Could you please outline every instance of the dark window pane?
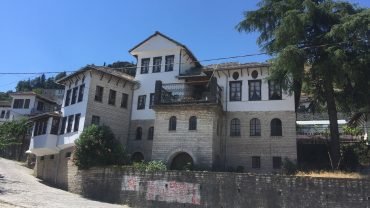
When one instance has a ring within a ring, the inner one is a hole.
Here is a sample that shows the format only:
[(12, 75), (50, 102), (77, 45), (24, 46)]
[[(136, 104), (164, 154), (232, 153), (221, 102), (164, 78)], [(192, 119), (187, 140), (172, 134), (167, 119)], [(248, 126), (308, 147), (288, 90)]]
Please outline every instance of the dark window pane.
[(81, 102), (83, 99), (84, 92), (85, 84), (83, 84), (79, 87), (78, 102)]
[(166, 56), (165, 59), (165, 70), (166, 72), (171, 71), (173, 71), (174, 67), (174, 55), (170, 55), (172, 56)]
[(68, 115), (68, 121), (67, 128), (66, 132), (68, 133), (71, 132), (72, 128), (73, 121), (74, 115), (70, 115), (69, 117)]
[(191, 116), (189, 120), (189, 130), (196, 130), (197, 128), (197, 117), (195, 116)]
[(93, 115), (92, 118), (91, 124), (98, 125), (100, 124), (100, 117), (98, 116)]
[(276, 119), (272, 119), (271, 124), (271, 136), (282, 136), (282, 123), (280, 119), (274, 118)]
[(230, 127), (230, 136), (238, 136), (242, 135), (240, 133), (240, 120), (236, 118), (235, 118), (231, 120)]
[(145, 74), (148, 73), (149, 70), (150, 58), (144, 58), (146, 59), (142, 59), (141, 62), (141, 74)]
[(250, 123), (250, 136), (261, 136), (261, 129), (260, 120), (256, 118), (255, 118), (251, 120)]
[(96, 86), (95, 98), (95, 102), (96, 101), (102, 102), (103, 96), (103, 94), (104, 88), (100, 86)]
[(260, 161), (260, 157), (258, 156), (253, 156), (252, 159), (252, 168), (258, 168), (256, 169), (260, 168), (261, 164)]
[(272, 100), (281, 100), (282, 98), (282, 93), (281, 86), (280, 82), (272, 80), (269, 80), (269, 99)]
[(64, 134), (67, 120), (67, 117), (63, 117), (62, 121), (62, 125), (60, 130), (60, 134)]
[(152, 94), (151, 92), (150, 97), (149, 109), (153, 109), (152, 108), (154, 104), (154, 98), (155, 94), (153, 92)]
[(75, 115), (74, 130), (75, 132), (78, 131), (79, 127), (79, 125), (81, 114), (77, 114)]
[(240, 81), (233, 81), (229, 83), (230, 87), (230, 101), (241, 101), (242, 97), (242, 82)]
[(124, 93), (122, 93), (121, 107), (123, 108), (127, 108), (128, 100), (128, 94)]
[(53, 118), (52, 123), (51, 132), (49, 133), (56, 135), (58, 134), (59, 123), (60, 119), (58, 118)]
[(24, 100), (22, 99), (15, 99), (13, 104), (13, 108), (16, 109), (23, 108), (23, 106)]
[(37, 104), (37, 110), (39, 111), (43, 111), (44, 109), (44, 103), (40, 101), (38, 101)]
[(251, 80), (247, 83), (249, 83), (249, 100), (253, 101), (260, 100), (261, 100), (261, 80)]
[(30, 104), (30, 99), (25, 99), (24, 108), (24, 109), (28, 109)]
[(153, 73), (156, 73), (161, 71), (161, 67), (162, 57), (155, 57), (153, 60)]
[(110, 90), (109, 95), (109, 97), (108, 104), (113, 105), (115, 105), (116, 97), (116, 91), (112, 90)]
[(169, 120), (169, 130), (176, 130), (177, 120), (175, 116), (172, 116)]
[(70, 103), (71, 90), (69, 90), (71, 89), (67, 90), (66, 94), (65, 105), (66, 106), (68, 106)]
[(77, 94), (78, 90), (78, 87), (74, 87), (76, 88), (73, 88), (72, 94), (71, 105), (76, 103)]
[(138, 95), (138, 99), (137, 108), (138, 110), (143, 109), (145, 109), (146, 95), (140, 95), (139, 97)]
[(273, 168), (276, 169), (281, 169), (282, 165), (282, 158), (280, 157), (273, 157)]
[(137, 140), (141, 140), (142, 138), (142, 128), (141, 127), (137, 127), (136, 130), (136, 135), (135, 139)]
[(148, 140), (153, 140), (154, 136), (154, 127), (150, 127), (148, 130)]

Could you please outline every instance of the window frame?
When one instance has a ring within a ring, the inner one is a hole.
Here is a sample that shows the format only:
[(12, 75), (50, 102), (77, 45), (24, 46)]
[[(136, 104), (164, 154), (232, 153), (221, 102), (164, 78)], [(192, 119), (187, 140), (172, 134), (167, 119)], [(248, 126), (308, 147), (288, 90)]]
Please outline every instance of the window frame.
[(79, 128), (80, 119), (81, 117), (81, 113), (78, 113), (77, 115), (76, 113), (74, 119), (73, 132), (78, 132)]
[(91, 125), (95, 125), (99, 126), (100, 124), (100, 116), (94, 115), (92, 115), (91, 121)]
[(71, 93), (72, 89), (68, 89), (66, 92), (66, 96), (64, 106), (69, 106), (70, 104), (71, 97)]
[[(279, 81), (275, 80), (269, 80), (268, 83), (269, 96), (269, 100), (282, 100), (282, 90), (281, 83)], [(277, 97), (273, 97), (274, 95), (272, 94), (276, 92), (277, 90), (278, 92)]]
[[(249, 91), (248, 95), (249, 101), (261, 101), (262, 99), (262, 84), (261, 80), (248, 80), (248, 90), (249, 88), (248, 93)], [(252, 95), (254, 91), (252, 91), (252, 86), (251, 88), (252, 83), (259, 83), (259, 98), (255, 99), (257, 98), (252, 98)]]
[(14, 99), (13, 104), (13, 109), (22, 109), (24, 105), (24, 99)]
[(168, 130), (171, 131), (176, 131), (177, 125), (177, 117), (175, 116), (171, 116), (169, 120), (169, 126)]
[(273, 169), (282, 169), (282, 157), (278, 156), (274, 156), (273, 158), (272, 156), (273, 164)]
[(67, 119), (66, 115), (65, 117), (62, 118), (62, 122), (61, 127), (59, 132), (61, 132), (58, 134), (62, 135), (65, 134)]
[(146, 101), (146, 95), (139, 95), (138, 98), (137, 106), (137, 110), (143, 110), (145, 109)]
[(261, 167), (261, 157), (259, 156), (252, 156), (252, 168), (255, 169), (260, 169)]
[(127, 109), (128, 105), (128, 94), (126, 93), (122, 93), (122, 97), (120, 107), (123, 108)]
[[(142, 58), (141, 61), (141, 74), (148, 74), (149, 72), (150, 62), (150, 58)], [(145, 62), (145, 66), (144, 64)]]
[(79, 86), (78, 98), (77, 102), (82, 102), (83, 100), (85, 85), (86, 84), (83, 84)]
[[(229, 101), (241, 101), (242, 99), (242, 81), (229, 81)], [(233, 93), (238, 93), (239, 90), (240, 96), (238, 97), (236, 96), (232, 96)], [(239, 84), (239, 87), (235, 86), (236, 87), (232, 86), (235, 84)]]
[(173, 55), (169, 55), (165, 56), (165, 72), (173, 71), (174, 70), (174, 66), (175, 56)]
[[(271, 136), (282, 136), (282, 123), (281, 119), (277, 118), (275, 118), (271, 120), (270, 125), (270, 131)], [(275, 123), (276, 122), (278, 123)]]
[(149, 109), (152, 109), (154, 105), (155, 98), (153, 97), (155, 97), (155, 93), (150, 93), (150, 94), (149, 98), (150, 96), (149, 104)]
[(189, 119), (189, 130), (197, 130), (197, 117), (195, 116), (191, 116)]
[(241, 135), (241, 131), (240, 127), (241, 127), (240, 123), (240, 119), (236, 118), (234, 118), (230, 120), (230, 136), (233, 137), (240, 137)]
[(23, 108), (25, 109), (29, 109), (30, 105), (30, 99), (25, 99)]
[(136, 128), (135, 133), (135, 140), (142, 140), (142, 126), (141, 128), (140, 126)]
[[(157, 73), (161, 72), (161, 68), (162, 58), (161, 56), (157, 57), (154, 57), (153, 60), (152, 73)], [(157, 61), (159, 60), (159, 64), (155, 62)]]
[(74, 119), (74, 115), (69, 115), (68, 118), (67, 126), (66, 133), (71, 133), (72, 131), (72, 126)]
[(58, 135), (59, 129), (60, 118), (55, 117), (53, 118), (52, 119), (52, 123), (51, 127), (50, 134), (57, 135)]
[(149, 140), (153, 140), (154, 138), (154, 126), (152, 126), (148, 128), (148, 135), (147, 139)]
[(116, 97), (117, 91), (111, 89), (109, 90), (108, 103), (110, 105), (115, 106), (116, 102)]
[(250, 136), (261, 136), (261, 124), (260, 119), (256, 118), (252, 118), (250, 121)]
[(94, 100), (98, 102), (102, 102), (103, 100), (104, 91), (104, 87), (97, 85), (96, 84), (96, 89), (95, 93)]

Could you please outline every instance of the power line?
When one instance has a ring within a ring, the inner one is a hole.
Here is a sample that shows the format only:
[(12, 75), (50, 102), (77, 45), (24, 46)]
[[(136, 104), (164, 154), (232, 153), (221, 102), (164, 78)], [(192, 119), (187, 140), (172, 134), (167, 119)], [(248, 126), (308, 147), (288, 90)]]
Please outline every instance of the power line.
[[(239, 58), (249, 57), (262, 55), (266, 55), (270, 54), (266, 52), (263, 52), (259, 53), (255, 53), (240, 55), (223, 57), (208, 59), (193, 61), (189, 63), (193, 63), (197, 63), (215, 61), (221, 60), (225, 60)], [(44, 74), (53, 74), (60, 73), (64, 72), (71, 73), (78, 71), (79, 70), (74, 70), (72, 71), (57, 71), (53, 72), (49, 71), (43, 72), (0, 72), (0, 75), (10, 75), (29, 74), (39, 75)], [(332, 43), (316, 45), (307, 46), (299, 47), (298, 49), (304, 50), (314, 48), (318, 48), (344, 44), (344, 43), (357, 42), (364, 41), (362, 40), (355, 40), (351, 41), (344, 41), (336, 43)], [(145, 67), (162, 66), (173, 65), (188, 64), (188, 63), (182, 62), (177, 62), (179, 63), (165, 64), (152, 65), (148, 65)], [(133, 67), (122, 67), (122, 69), (136, 69), (139, 67), (135, 66), (131, 66)]]

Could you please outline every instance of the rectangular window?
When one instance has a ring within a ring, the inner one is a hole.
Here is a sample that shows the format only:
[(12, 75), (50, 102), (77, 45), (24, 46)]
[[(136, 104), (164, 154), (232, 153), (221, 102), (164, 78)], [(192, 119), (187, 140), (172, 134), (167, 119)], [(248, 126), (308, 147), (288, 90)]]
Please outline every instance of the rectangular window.
[(128, 94), (124, 93), (122, 93), (121, 108), (127, 108), (128, 100)]
[(2, 110), (1, 113), (0, 118), (4, 118), (5, 116), (5, 110)]
[(252, 159), (252, 168), (259, 169), (261, 165), (260, 157), (258, 156), (253, 156)]
[(73, 128), (74, 132), (77, 132), (79, 128), (79, 125), (81, 114), (76, 114), (75, 116), (74, 129)]
[(50, 159), (53, 160), (54, 159), (54, 155), (50, 155)]
[(96, 101), (102, 102), (103, 96), (103, 94), (104, 88), (100, 86), (96, 86), (95, 98), (95, 102)]
[(78, 88), (79, 87), (74, 87), (72, 93), (71, 105), (76, 103)]
[(149, 70), (150, 58), (144, 58), (146, 59), (142, 59), (141, 62), (141, 74), (145, 74), (148, 73)]
[(74, 115), (70, 115), (69, 117), (68, 115), (68, 121), (67, 128), (66, 132), (69, 133), (71, 132), (72, 128), (73, 121), (74, 119)]
[(280, 82), (272, 80), (270, 80), (268, 81), (269, 89), (269, 99), (272, 100), (281, 100), (282, 98), (282, 93), (281, 86)]
[(153, 109), (152, 108), (154, 104), (154, 99), (155, 93), (150, 93), (150, 98), (149, 109)]
[(109, 97), (108, 104), (113, 105), (115, 105), (116, 99), (116, 91), (114, 90), (110, 90), (109, 95)]
[(44, 156), (41, 156), (40, 159), (42, 162), (44, 160)]
[(173, 71), (174, 67), (174, 55), (169, 55), (171, 56), (166, 56), (165, 59), (165, 70), (166, 72), (171, 71)]
[(151, 72), (156, 73), (161, 71), (161, 67), (162, 57), (155, 57), (153, 60), (153, 71)]
[(230, 101), (241, 101), (242, 97), (242, 81), (231, 81), (229, 82), (230, 90)]
[(84, 92), (85, 84), (83, 84), (79, 87), (78, 102), (81, 102), (83, 99)]
[(62, 119), (62, 123), (60, 131), (61, 136), (63, 133), (64, 135), (67, 120), (67, 117), (63, 117)]
[(280, 157), (273, 157), (273, 168), (276, 169), (281, 169), (282, 165), (282, 158)]
[(6, 118), (7, 120), (10, 116), (10, 111), (9, 109), (6, 113), (5, 119)]
[(66, 93), (65, 106), (68, 106), (70, 102), (71, 90), (70, 88), (69, 91), (68, 89)]
[(98, 116), (93, 115), (92, 118), (91, 124), (98, 125), (100, 124), (100, 117)]
[(14, 99), (13, 107), (14, 109), (18, 109), (23, 108), (24, 100), (22, 99)]
[(138, 95), (138, 99), (137, 108), (138, 110), (143, 109), (145, 109), (146, 95), (140, 95), (139, 97)]
[(251, 80), (248, 82), (249, 86), (249, 99), (250, 101), (254, 101), (261, 100), (261, 80)]
[(30, 104), (30, 99), (25, 99), (24, 108), (24, 109), (28, 109)]
[(37, 104), (37, 110), (39, 111), (43, 111), (44, 109), (44, 103), (40, 101), (38, 101)]
[(59, 122), (60, 121), (59, 118), (53, 118), (52, 122), (51, 131), (50, 133), (56, 135), (58, 134)]
[(34, 131), (34, 136), (36, 136), (46, 134), (47, 126), (48, 119), (41, 119), (43, 120), (39, 120), (35, 122)]

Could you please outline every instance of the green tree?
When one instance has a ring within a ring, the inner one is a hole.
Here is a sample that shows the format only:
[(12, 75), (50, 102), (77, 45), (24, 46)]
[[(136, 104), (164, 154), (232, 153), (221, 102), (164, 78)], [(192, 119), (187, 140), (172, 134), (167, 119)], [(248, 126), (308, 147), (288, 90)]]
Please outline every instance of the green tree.
[(119, 165), (124, 163), (126, 158), (123, 147), (115, 138), (112, 132), (109, 127), (105, 126), (100, 126), (92, 125), (84, 129), (79, 138), (75, 141), (76, 147), (73, 159), (74, 163), (81, 169), (86, 169), (95, 166), (115, 165)]
[[(272, 74), (270, 78), (282, 80), (284, 90), (295, 91), (296, 103), (299, 99), (303, 81), (305, 81), (311, 90), (316, 100), (321, 101), (325, 104), (330, 122), (330, 152), (333, 168), (338, 168), (341, 156), (340, 151), (337, 117), (338, 94), (352, 95), (357, 89), (366, 94), (362, 88), (369, 85), (368, 79), (369, 57), (369, 36), (370, 14), (369, 9), (359, 8), (346, 2), (338, 2), (330, 0), (263, 0), (258, 4), (259, 8), (255, 11), (245, 11), (245, 18), (236, 26), (239, 31), (252, 32), (256, 31), (260, 32), (257, 42), (265, 52), (273, 56), (272, 62)], [(358, 82), (360, 86), (353, 87)]]
[(21, 120), (16, 120), (8, 122), (3, 123), (0, 127), (0, 149), (2, 149), (15, 144), (19, 144), (19, 153), (17, 157), (18, 160), (21, 160), (23, 154), (25, 149), (27, 132), (30, 127), (27, 119), (19, 119)]

